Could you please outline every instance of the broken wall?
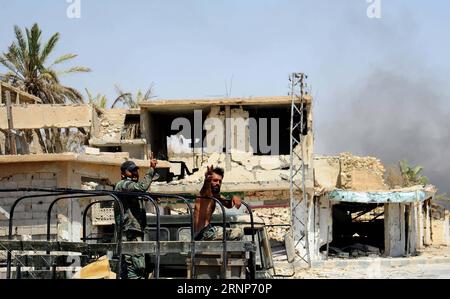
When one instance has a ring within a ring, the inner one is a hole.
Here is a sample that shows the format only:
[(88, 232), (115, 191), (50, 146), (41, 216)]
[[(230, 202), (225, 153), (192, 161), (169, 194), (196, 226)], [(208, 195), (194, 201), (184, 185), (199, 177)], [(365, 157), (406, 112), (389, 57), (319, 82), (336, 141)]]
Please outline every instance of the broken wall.
[(110, 143), (120, 143), (121, 139), (122, 132), (124, 128), (125, 120), (128, 109), (104, 109), (96, 108), (96, 117), (94, 129), (92, 133), (92, 138), (89, 142), (93, 144)]
[(432, 243), (435, 245), (443, 245), (450, 246), (450, 211), (446, 209), (446, 208), (436, 204), (432, 204)]
[[(61, 105), (39, 104), (35, 104), (31, 105), (12, 105), (13, 127), (15, 129), (35, 129), (55, 127), (56, 128), (63, 128), (72, 127), (76, 128), (81, 127), (90, 128), (92, 124), (92, 106), (88, 105)], [(0, 129), (8, 129), (8, 124), (7, 120), (6, 107), (0, 105)]]
[(374, 157), (363, 157), (355, 156), (349, 153), (342, 153), (337, 156), (316, 156), (314, 159), (315, 185), (317, 190), (329, 191), (336, 188), (340, 189), (358, 191), (382, 191), (390, 189), (385, 183), (383, 177), (386, 170), (380, 160)]

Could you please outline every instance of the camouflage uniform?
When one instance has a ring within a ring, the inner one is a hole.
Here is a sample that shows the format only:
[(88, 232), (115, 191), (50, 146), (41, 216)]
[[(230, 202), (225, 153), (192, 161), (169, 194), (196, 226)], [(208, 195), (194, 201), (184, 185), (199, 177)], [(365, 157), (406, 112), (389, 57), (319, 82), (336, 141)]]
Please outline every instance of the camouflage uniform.
[[(130, 196), (125, 195), (120, 197), (124, 210), (123, 228), (122, 241), (142, 241), (146, 224), (146, 212), (142, 201)], [(140, 254), (130, 255), (124, 254), (122, 261), (122, 272), (124, 276), (129, 279), (145, 279), (145, 254)], [(157, 179), (153, 168), (150, 168), (141, 182), (135, 182), (128, 178), (123, 179), (116, 184), (115, 191), (130, 191), (144, 192), (148, 190), (151, 184), (153, 179)]]
[[(205, 228), (201, 230), (197, 236), (196, 240), (207, 241), (219, 241), (223, 240), (223, 227), (219, 226), (215, 226), (209, 225), (205, 227)], [(244, 234), (242, 229), (237, 227), (235, 228), (226, 228), (226, 240), (235, 241), (242, 240)]]
[[(196, 236), (195, 240), (200, 241), (219, 241), (223, 240), (223, 226), (214, 226), (209, 224), (200, 231)], [(226, 228), (226, 239), (231, 241), (235, 241), (242, 240), (244, 235), (243, 228), (236, 227), (232, 228)], [(229, 208), (231, 208), (231, 200), (227, 200), (222, 194), (220, 200), (224, 206), (226, 214)], [(213, 211), (215, 210), (215, 203)]]

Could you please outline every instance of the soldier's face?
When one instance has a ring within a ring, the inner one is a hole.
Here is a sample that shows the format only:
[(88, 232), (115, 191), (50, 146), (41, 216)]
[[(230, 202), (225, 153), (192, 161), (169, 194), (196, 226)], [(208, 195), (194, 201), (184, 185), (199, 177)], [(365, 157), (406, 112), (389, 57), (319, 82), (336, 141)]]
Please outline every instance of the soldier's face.
[(137, 182), (139, 181), (139, 174), (137, 170), (132, 172), (131, 172), (127, 170), (126, 173), (127, 177), (131, 178), (132, 181)]
[(218, 174), (214, 173), (213, 172), (212, 177), (211, 184), (212, 192), (216, 194), (220, 193), (220, 191), (223, 177)]

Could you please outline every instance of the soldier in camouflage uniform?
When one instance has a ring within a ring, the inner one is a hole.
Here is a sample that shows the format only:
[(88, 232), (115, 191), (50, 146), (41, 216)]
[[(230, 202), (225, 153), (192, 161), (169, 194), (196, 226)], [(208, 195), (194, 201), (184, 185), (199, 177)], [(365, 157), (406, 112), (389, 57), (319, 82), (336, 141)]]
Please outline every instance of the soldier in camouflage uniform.
[[(207, 241), (223, 240), (223, 227), (219, 226), (212, 226), (210, 222), (212, 214), (213, 214), (216, 207), (216, 202), (211, 199), (199, 197), (195, 200), (194, 221), (195, 240), (200, 241), (200, 240)], [(237, 201), (237, 199), (232, 200), (228, 200), (223, 196), (220, 193), (221, 186), (224, 175), (224, 170), (218, 167), (208, 166), (205, 175), (205, 179), (204, 184), (200, 192), (200, 196), (207, 197), (214, 197), (220, 200), (220, 202), (225, 206), (225, 210), (233, 208), (233, 202)], [(243, 230), (240, 228), (229, 228), (225, 231), (227, 240), (241, 240), (243, 237)]]
[[(146, 211), (143, 202), (131, 196), (124, 195), (119, 197), (123, 205), (124, 211), (124, 216), (122, 241), (142, 241), (146, 224)], [(149, 188), (153, 180), (157, 180), (157, 174), (155, 174), (155, 170), (157, 162), (152, 157), (150, 163), (150, 167), (143, 180), (139, 182), (138, 166), (132, 161), (127, 161), (122, 164), (121, 169), (121, 180), (115, 185), (115, 191), (125, 191), (146, 192)], [(124, 277), (130, 279), (146, 279), (145, 254), (137, 254), (135, 255), (124, 255), (122, 261), (122, 272)]]

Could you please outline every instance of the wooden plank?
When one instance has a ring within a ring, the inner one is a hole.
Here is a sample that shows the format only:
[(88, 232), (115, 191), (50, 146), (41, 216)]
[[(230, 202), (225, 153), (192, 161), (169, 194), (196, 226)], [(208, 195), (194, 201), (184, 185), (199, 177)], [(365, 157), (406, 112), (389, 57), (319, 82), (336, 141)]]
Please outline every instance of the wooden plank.
[(15, 87), (10, 85), (3, 82), (0, 82), (0, 88), (2, 85), (4, 89), (10, 91), (12, 91), (18, 94), (23, 98), (25, 102), (29, 102), (40, 103), (43, 101), (41, 99), (35, 96), (21, 90)]

